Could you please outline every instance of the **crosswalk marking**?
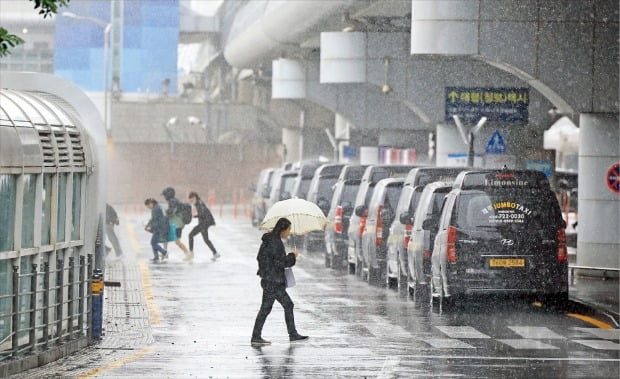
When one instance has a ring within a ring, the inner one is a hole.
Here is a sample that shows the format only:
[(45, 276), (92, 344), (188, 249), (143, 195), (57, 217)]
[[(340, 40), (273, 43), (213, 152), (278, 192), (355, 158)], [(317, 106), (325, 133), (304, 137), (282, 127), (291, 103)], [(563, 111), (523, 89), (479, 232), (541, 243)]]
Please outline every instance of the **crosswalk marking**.
[(606, 340), (574, 340), (574, 342), (593, 348), (599, 350), (620, 350), (620, 344), (616, 343)]
[(446, 335), (451, 338), (480, 339), (487, 339), (492, 337), (487, 335), (480, 332), (474, 328), (470, 326), (436, 326), (436, 328)]
[(523, 350), (538, 349), (560, 349), (556, 347), (536, 340), (530, 339), (498, 339), (498, 341), (505, 344), (510, 346), (515, 349)]
[(512, 330), (519, 335), (524, 338), (531, 339), (564, 339), (566, 338), (558, 334), (545, 327), (518, 326), (509, 326), (508, 328)]
[(609, 329), (591, 328), (587, 328), (577, 327), (573, 330), (577, 330), (589, 333), (601, 339), (616, 340), (616, 341), (620, 340), (620, 329)]
[(463, 349), (475, 349), (475, 347), (462, 341), (457, 339), (445, 338), (436, 338), (423, 341), (435, 348), (442, 349), (450, 348)]

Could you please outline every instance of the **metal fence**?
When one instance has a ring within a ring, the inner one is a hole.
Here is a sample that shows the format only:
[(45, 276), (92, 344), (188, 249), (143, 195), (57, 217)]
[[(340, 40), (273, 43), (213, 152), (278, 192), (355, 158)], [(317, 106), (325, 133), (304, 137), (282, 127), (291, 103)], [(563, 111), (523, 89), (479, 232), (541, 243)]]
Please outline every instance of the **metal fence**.
[(77, 338), (90, 335), (91, 325), (91, 276), (94, 266), (94, 260), (92, 255), (69, 256), (66, 260), (63, 254), (54, 254), (56, 260), (53, 265), (43, 260), (40, 265), (28, 263), (33, 257), (22, 257), (21, 264), (10, 267), (11, 273), (10, 288), (0, 289), (0, 361), (16, 357), (22, 354), (38, 352)]

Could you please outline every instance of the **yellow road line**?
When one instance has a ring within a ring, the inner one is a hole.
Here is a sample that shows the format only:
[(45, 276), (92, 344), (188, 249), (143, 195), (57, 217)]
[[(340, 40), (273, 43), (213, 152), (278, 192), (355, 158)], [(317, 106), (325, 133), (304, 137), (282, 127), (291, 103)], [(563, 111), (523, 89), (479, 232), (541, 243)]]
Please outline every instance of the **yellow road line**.
[[(143, 289), (149, 315), (150, 325), (156, 325), (160, 323), (160, 316), (159, 311), (154, 299), (150, 271), (147, 265), (142, 260), (139, 263), (141, 274)], [(127, 228), (131, 245), (136, 253), (141, 251), (133, 225), (127, 223)]]
[(591, 317), (579, 314), (573, 313), (568, 313), (567, 316), (578, 319), (602, 329), (613, 329), (613, 326), (607, 323), (603, 322)]
[(132, 224), (130, 223), (126, 223), (127, 227), (127, 231), (129, 236), (130, 242), (132, 246), (134, 253), (138, 253), (142, 250), (137, 240), (135, 230)]
[(152, 285), (150, 271), (146, 263), (142, 261), (139, 264), (141, 272), (144, 295), (146, 300), (150, 323), (152, 325), (156, 325), (160, 323), (160, 316), (158, 308), (155, 302), (153, 293), (152, 289)]
[(92, 377), (96, 375), (102, 374), (103, 372), (118, 368), (124, 365), (137, 360), (146, 355), (153, 353), (155, 350), (155, 346), (149, 346), (132, 354), (110, 363), (102, 367), (94, 369), (79, 376), (79, 378), (87, 378)]

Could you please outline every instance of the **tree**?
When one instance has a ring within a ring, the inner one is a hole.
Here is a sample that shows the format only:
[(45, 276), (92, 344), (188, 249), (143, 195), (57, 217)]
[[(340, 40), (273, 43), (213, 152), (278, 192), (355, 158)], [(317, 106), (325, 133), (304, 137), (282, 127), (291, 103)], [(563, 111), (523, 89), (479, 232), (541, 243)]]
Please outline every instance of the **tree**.
[[(57, 13), (60, 7), (67, 6), (70, 0), (28, 0), (34, 2), (34, 10), (38, 10), (38, 14), (43, 16), (43, 18), (51, 17), (52, 15)], [(0, 58), (10, 54), (10, 50), (14, 47), (24, 43), (24, 40), (18, 36), (10, 33), (4, 28), (0, 27)]]

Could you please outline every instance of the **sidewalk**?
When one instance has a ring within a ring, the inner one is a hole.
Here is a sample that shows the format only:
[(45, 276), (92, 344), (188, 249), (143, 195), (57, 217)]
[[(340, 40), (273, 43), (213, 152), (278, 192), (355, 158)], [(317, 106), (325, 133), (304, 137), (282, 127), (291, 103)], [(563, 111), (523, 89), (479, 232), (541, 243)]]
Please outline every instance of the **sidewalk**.
[(569, 271), (569, 294), (570, 300), (593, 310), (604, 321), (618, 328), (620, 320), (620, 307), (619, 303), (620, 289), (620, 284), (618, 278), (609, 278), (605, 279), (598, 277), (588, 277), (576, 275), (572, 277)]

